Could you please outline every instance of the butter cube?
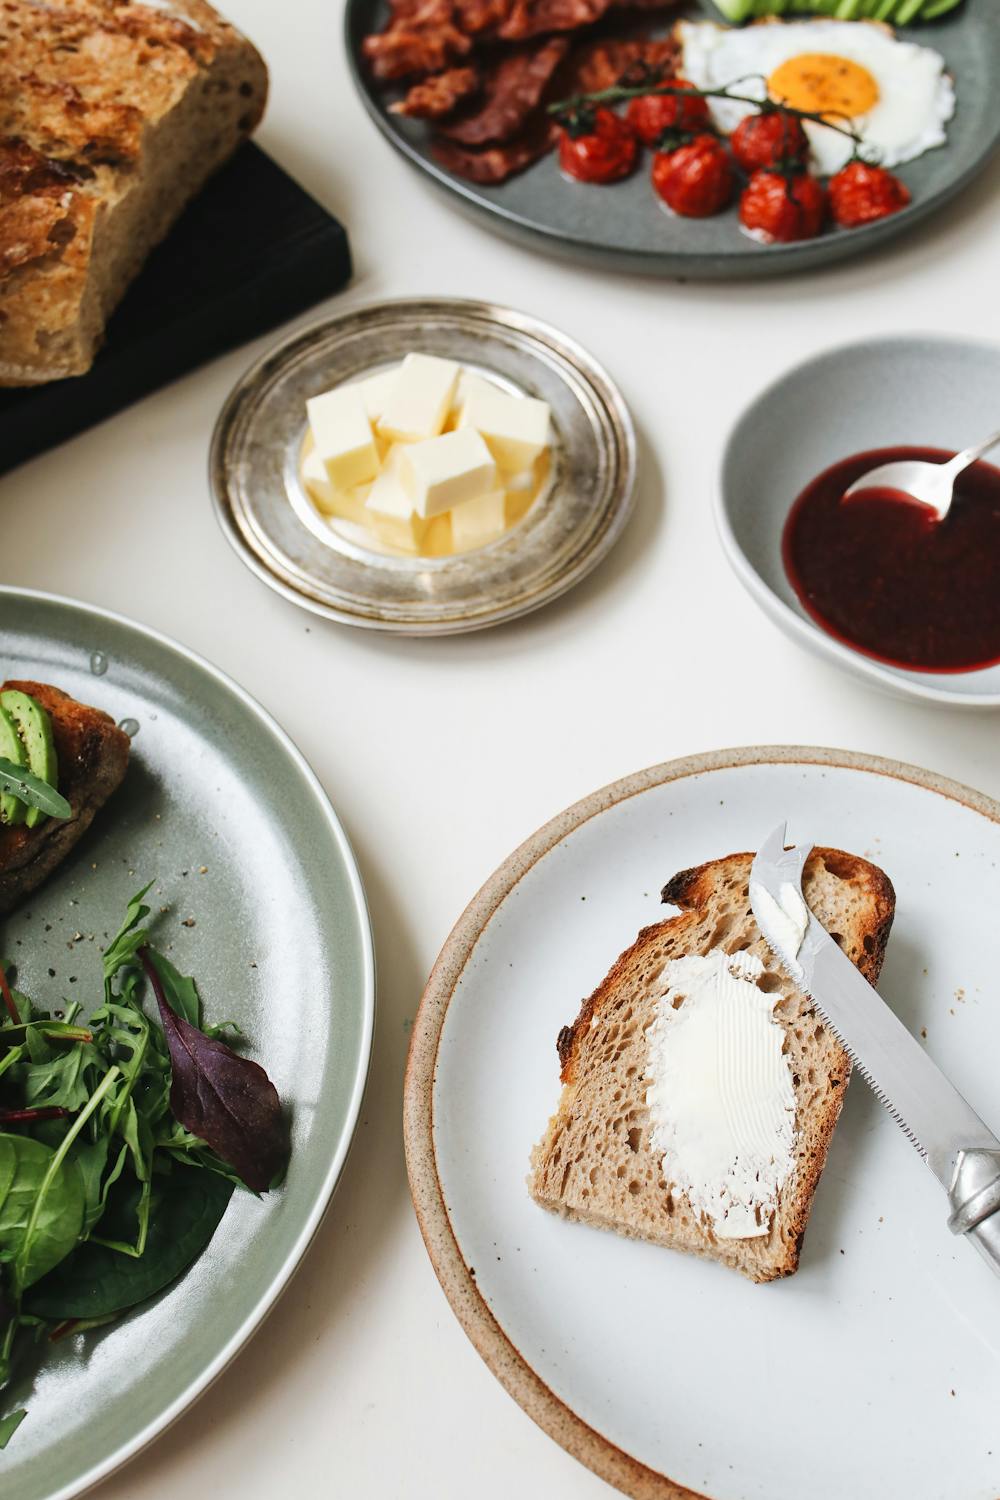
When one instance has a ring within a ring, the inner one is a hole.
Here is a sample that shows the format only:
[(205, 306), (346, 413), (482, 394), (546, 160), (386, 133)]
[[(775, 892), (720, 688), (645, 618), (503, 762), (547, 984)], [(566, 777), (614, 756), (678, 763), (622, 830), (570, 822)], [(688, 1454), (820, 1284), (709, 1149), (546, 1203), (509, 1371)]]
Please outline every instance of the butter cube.
[(447, 430), (454, 430), (460, 423), (462, 411), (467, 400), (474, 391), (496, 392), (500, 389), (489, 380), (463, 367), (458, 378), (446, 426)]
[(451, 513), (451, 529), (453, 545), (456, 551), (464, 551), (481, 546), (502, 536), (508, 527), (508, 510), (506, 492), (500, 488), (454, 507)]
[(314, 447), (302, 462), (301, 473), (302, 480), (309, 496), (318, 510), (325, 515), (363, 525), (367, 524), (367, 516), (364, 503), (371, 485), (365, 484), (346, 490), (340, 490), (330, 483), (326, 468)]
[(384, 412), (389, 393), (396, 381), (401, 368), (398, 364), (390, 369), (358, 381), (351, 387), (359, 392), (371, 424), (377, 424)]
[(430, 520), (420, 548), (422, 556), (443, 557), (450, 556), (454, 550), (452, 535), (450, 513), (444, 513)]
[(504, 472), (504, 486), (510, 492), (533, 492), (538, 482), (535, 464), (530, 467), (512, 472)]
[(448, 415), (460, 368), (456, 362), (422, 354), (411, 353), (405, 357), (386, 399), (384, 408), (376, 426), (381, 436), (397, 442), (416, 442), (435, 437), (441, 433)]
[(478, 432), (470, 428), (462, 428), (451, 433), (419, 443), (403, 447), (400, 451), (399, 478), (418, 514), (430, 518), (496, 488), (496, 466), (488, 448)]
[(477, 387), (470, 392), (463, 406), (460, 419), (460, 428), (473, 427), (483, 436), (498, 465), (505, 470), (521, 470), (530, 466), (549, 442), (550, 408), (546, 402), (528, 397), (514, 397), (498, 390), (491, 391)]
[(415, 513), (411, 498), (400, 482), (399, 471), (401, 450), (395, 447), (390, 453), (385, 466), (370, 490), (365, 506), (368, 523), (384, 543), (404, 551), (417, 553), (424, 541), (428, 528), (428, 521)]
[(355, 387), (346, 386), (336, 388), (307, 401), (307, 410), (316, 451), (323, 462), (331, 484), (340, 491), (376, 478), (379, 461), (373, 432), (361, 395)]
[(549, 453), (547, 448), (535, 461), (531, 467), (512, 474), (504, 472), (502, 477), (507, 496), (507, 521), (508, 529), (525, 516), (542, 488), (547, 477), (549, 464)]

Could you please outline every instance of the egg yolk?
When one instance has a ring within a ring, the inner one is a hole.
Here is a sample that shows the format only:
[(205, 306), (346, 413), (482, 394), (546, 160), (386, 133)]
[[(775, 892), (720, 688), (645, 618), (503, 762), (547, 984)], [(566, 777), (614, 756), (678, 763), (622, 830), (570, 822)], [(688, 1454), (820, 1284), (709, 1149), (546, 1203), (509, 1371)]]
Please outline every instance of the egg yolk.
[(876, 80), (868, 70), (852, 60), (835, 55), (818, 53), (799, 55), (786, 60), (769, 75), (768, 91), (772, 99), (795, 108), (818, 114), (854, 118), (867, 113), (879, 100), (879, 90)]

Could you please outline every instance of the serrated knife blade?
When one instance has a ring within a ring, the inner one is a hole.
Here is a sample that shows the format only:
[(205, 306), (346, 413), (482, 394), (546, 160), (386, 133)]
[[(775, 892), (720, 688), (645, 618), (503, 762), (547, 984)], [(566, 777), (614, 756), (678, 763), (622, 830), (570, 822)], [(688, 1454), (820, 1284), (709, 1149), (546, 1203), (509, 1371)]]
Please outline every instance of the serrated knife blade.
[(875, 1093), (920, 1152), (951, 1197), (951, 1227), (957, 1232), (971, 1232), (996, 1271), (1000, 1266), (1000, 1142), (804, 904), (801, 886), (803, 868), (813, 845), (785, 848), (786, 823), (780, 824), (761, 845), (750, 871), (750, 904), (763, 937), (790, 976), (809, 995)]

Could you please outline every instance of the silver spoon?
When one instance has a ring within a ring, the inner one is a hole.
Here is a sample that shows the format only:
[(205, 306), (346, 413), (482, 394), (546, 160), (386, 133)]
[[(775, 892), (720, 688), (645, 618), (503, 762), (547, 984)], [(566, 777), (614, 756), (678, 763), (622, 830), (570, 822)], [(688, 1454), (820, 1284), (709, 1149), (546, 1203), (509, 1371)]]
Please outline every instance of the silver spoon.
[(847, 500), (863, 491), (879, 488), (901, 491), (934, 510), (938, 520), (943, 520), (950, 509), (954, 496), (954, 482), (962, 472), (1000, 442), (1000, 430), (976, 446), (970, 447), (944, 463), (910, 460), (894, 462), (873, 468), (858, 479), (845, 491), (843, 498)]

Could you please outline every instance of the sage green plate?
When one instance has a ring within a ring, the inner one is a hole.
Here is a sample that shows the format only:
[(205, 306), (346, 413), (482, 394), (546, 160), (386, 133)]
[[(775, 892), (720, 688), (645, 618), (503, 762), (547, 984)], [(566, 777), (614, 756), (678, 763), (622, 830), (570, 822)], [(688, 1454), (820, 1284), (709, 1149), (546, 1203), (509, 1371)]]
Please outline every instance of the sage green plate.
[(156, 937), (183, 971), (196, 975), (209, 1019), (234, 1018), (247, 1034), (250, 1054), (265, 1064), (292, 1116), (293, 1153), (285, 1186), (261, 1200), (237, 1191), (208, 1250), (174, 1286), (119, 1323), (60, 1343), (4, 1393), (0, 1413), (25, 1405), (29, 1414), (0, 1458), (2, 1500), (67, 1500), (97, 1482), (144, 1447), (206, 1389), (260, 1324), (293, 1273), (321, 1220), (346, 1159), (365, 1084), (373, 1030), (374, 978), (370, 929), (361, 881), (343, 829), (315, 776), (280, 728), (253, 700), (221, 673), (177, 644), (105, 611), (46, 595), (0, 587), (0, 678), (15, 675), (47, 681), (109, 712), (134, 734), (133, 757), (125, 782), (64, 865), (18, 912), (0, 922), (0, 951), (16, 966), (20, 985), (39, 1000), (72, 996), (90, 1007), (100, 994), (99, 947), (119, 923), (129, 896), (152, 878)]

